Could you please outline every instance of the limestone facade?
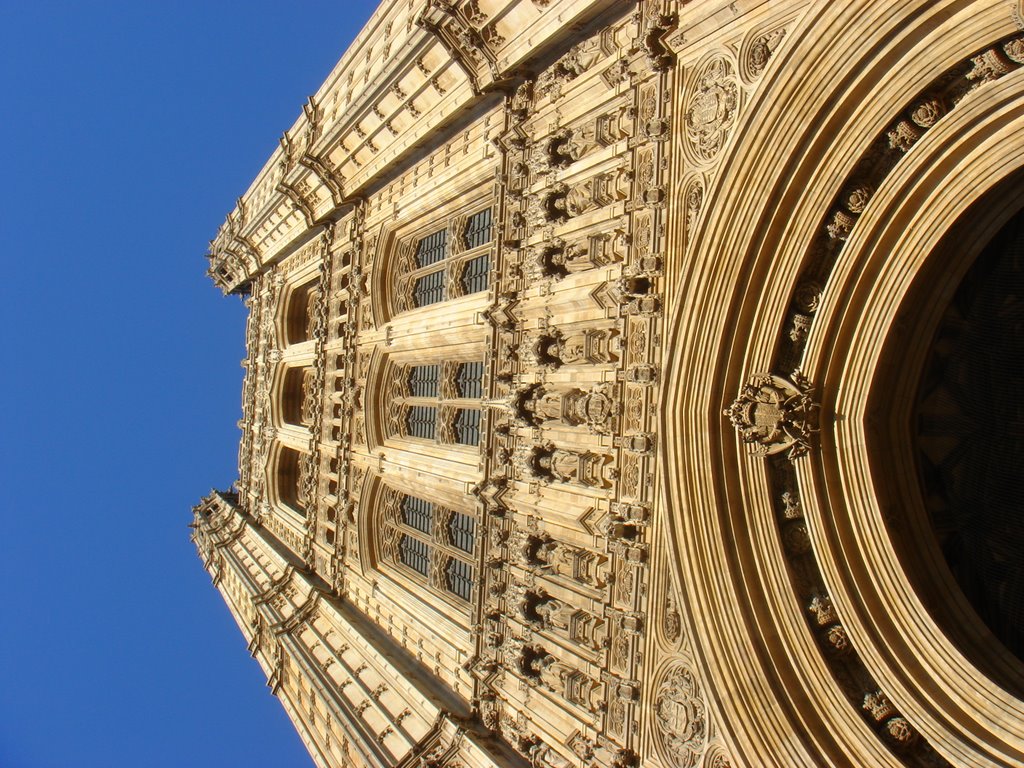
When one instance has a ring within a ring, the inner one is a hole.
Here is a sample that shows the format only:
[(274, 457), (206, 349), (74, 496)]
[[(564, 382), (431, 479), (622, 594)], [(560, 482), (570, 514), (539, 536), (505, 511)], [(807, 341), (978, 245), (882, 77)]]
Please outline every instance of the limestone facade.
[[(582, 766), (667, 768), (1024, 765), (1024, 666), (1011, 629), (1001, 635), (945, 559), (916, 445), (931, 456), (961, 433), (913, 439), (936, 329), (969, 270), (1024, 209), (1024, 8), (1013, 0), (385, 0), (210, 242), (210, 277), (227, 293), (245, 294), (248, 312), (239, 478), (231, 491), (212, 492), (194, 508), (193, 542), (317, 766)], [(1003, 561), (1001, 596), (1024, 583), (1010, 553)], [(1004, 280), (996, 292), (1010, 313), (1017, 289)]]

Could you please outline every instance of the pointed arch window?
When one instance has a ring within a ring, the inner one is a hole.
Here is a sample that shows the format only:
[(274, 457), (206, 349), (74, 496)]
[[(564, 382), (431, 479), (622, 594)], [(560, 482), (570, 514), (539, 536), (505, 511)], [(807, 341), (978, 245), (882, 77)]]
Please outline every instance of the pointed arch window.
[(417, 239), (400, 243), (399, 248), (394, 311), (402, 312), (483, 291), (489, 287), (493, 244), (493, 229), (492, 210), (489, 206), (468, 216), (455, 216), (445, 226)]
[(381, 560), (415, 582), (433, 591), (468, 602), (472, 599), (475, 577), (473, 557), (476, 546), (476, 521), (472, 516), (446, 508), (424, 499), (386, 488), (383, 495), (383, 528)]

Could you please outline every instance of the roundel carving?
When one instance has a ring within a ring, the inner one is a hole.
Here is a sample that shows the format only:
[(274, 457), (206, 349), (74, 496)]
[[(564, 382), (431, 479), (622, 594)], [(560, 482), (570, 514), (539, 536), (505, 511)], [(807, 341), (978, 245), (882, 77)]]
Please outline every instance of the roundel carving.
[(675, 662), (666, 669), (655, 689), (655, 732), (658, 749), (665, 761), (678, 768), (691, 768), (698, 764), (707, 742), (708, 730), (705, 704), (700, 695), (699, 685), (691, 670), (681, 662)]
[(697, 75), (693, 92), (686, 107), (685, 118), (687, 144), (696, 160), (706, 162), (713, 160), (724, 145), (736, 121), (739, 99), (739, 88), (728, 60), (720, 56), (708, 61)]

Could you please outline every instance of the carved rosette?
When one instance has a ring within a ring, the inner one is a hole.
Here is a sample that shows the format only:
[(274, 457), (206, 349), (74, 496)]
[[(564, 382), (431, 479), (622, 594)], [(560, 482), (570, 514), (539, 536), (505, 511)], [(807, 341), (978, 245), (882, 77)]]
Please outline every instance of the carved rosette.
[(654, 688), (654, 717), (653, 724), (656, 746), (662, 759), (667, 763), (678, 768), (691, 768), (698, 764), (706, 746), (708, 738), (707, 710), (696, 678), (691, 670), (680, 660), (669, 665)]
[(793, 372), (791, 380), (770, 374), (757, 374), (751, 377), (736, 399), (724, 412), (738, 431), (742, 440), (750, 445), (754, 454), (770, 455), (788, 451), (788, 457), (793, 460), (809, 451), (813, 433), (817, 431), (818, 406), (809, 395), (810, 385), (798, 372)]
[(739, 87), (733, 72), (733, 67), (725, 57), (717, 56), (706, 63), (697, 75), (692, 94), (688, 101), (685, 112), (685, 145), (696, 162), (709, 162), (714, 160), (725, 143), (736, 122), (739, 103)]
[(781, 45), (786, 33), (785, 28), (777, 28), (771, 30), (755, 32), (746, 49), (741, 61), (742, 74), (748, 82), (760, 76), (767, 66), (772, 56)]

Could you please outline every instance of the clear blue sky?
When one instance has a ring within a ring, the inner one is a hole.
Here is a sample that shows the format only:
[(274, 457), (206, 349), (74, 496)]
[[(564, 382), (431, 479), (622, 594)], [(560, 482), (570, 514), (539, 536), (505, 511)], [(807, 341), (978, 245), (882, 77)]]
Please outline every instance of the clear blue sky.
[(0, 768), (309, 766), (310, 760), (189, 543), (190, 507), (212, 487), (227, 487), (236, 477), (245, 311), (238, 297), (223, 298), (204, 275), (206, 245), (222, 221), (376, 5), (370, 0), (323, 2), (0, 2), (0, 223), (3, 275), (0, 309), (5, 373), (0, 389), (9, 417), (0, 439), (3, 510), (0, 538)]

